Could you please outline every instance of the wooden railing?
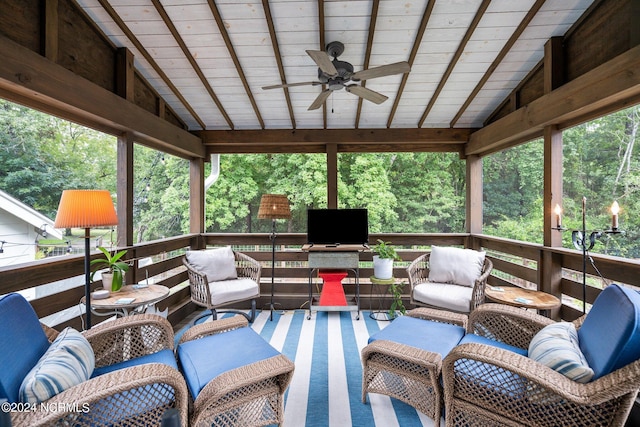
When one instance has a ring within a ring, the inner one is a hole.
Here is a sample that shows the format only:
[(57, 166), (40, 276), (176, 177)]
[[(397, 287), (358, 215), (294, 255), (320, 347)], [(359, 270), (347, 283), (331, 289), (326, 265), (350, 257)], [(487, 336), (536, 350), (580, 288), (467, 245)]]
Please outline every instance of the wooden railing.
[[(484, 235), (459, 234), (371, 234), (370, 242), (380, 239), (391, 242), (398, 247), (403, 262), (395, 263), (394, 276), (407, 284), (405, 268), (412, 260), (429, 249), (431, 245), (468, 247), (485, 250), (495, 264), (489, 283), (493, 285), (515, 285), (544, 290), (563, 297), (564, 304), (561, 310), (552, 313), (553, 317), (571, 320), (581, 315), (581, 306), (571, 305), (572, 300), (582, 301), (582, 254), (574, 250), (556, 248)], [(260, 261), (263, 265), (260, 308), (268, 303), (271, 283), (271, 241), (266, 234), (217, 234), (187, 235), (130, 246), (126, 256), (133, 266), (127, 274), (127, 283), (134, 283), (147, 277), (172, 289), (170, 296), (159, 304), (159, 309), (169, 308), (168, 318), (175, 325), (197, 309), (190, 301), (186, 273), (180, 261), (185, 250), (203, 248), (209, 246), (229, 245)], [(13, 266), (0, 268), (0, 294), (36, 288), (36, 296), (31, 302), (41, 319), (65, 311), (72, 312), (60, 321), (52, 321), (50, 325), (59, 329), (66, 326), (81, 327), (78, 305), (84, 293), (83, 256), (64, 256)], [(307, 254), (300, 249), (307, 237), (304, 233), (283, 233), (276, 237), (275, 298), (287, 309), (304, 307), (308, 299), (308, 283)], [(592, 254), (595, 263), (607, 281), (639, 286), (640, 262), (623, 258)], [(372, 275), (372, 252), (363, 252), (361, 256), (361, 306), (365, 309), (369, 307), (370, 286), (367, 279)], [(595, 286), (588, 286), (587, 302), (592, 303), (599, 292), (599, 280), (590, 279)], [(51, 283), (71, 278), (73, 282), (67, 290), (51, 291)], [(354, 293), (354, 284), (346, 284), (346, 294)], [(139, 262), (150, 258), (152, 263), (141, 267)], [(405, 286), (405, 296), (408, 301), (409, 287)], [(589, 266), (588, 273), (595, 274), (595, 270)], [(98, 288), (102, 283), (96, 282), (91, 287)]]

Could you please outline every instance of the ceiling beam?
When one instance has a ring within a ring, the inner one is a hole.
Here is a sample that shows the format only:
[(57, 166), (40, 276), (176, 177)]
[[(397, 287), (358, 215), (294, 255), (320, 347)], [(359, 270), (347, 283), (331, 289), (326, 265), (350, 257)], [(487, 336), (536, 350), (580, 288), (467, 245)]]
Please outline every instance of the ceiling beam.
[[(268, 0), (262, 0), (262, 3), (266, 21), (268, 28), (272, 46), (274, 51), (274, 56), (276, 60), (281, 81), (283, 85), (287, 83), (286, 76), (282, 60), (282, 56), (280, 51), (272, 15)], [(291, 123), (293, 129), (297, 128), (293, 108), (288, 88), (283, 88)]]
[(202, 138), (208, 153), (325, 153), (327, 144), (338, 144), (338, 152), (405, 152), (409, 151), (424, 152), (458, 152), (462, 154), (466, 143), (473, 129), (459, 128), (432, 128), (418, 129), (400, 128), (386, 129), (306, 129), (288, 130), (284, 129), (262, 130), (211, 130), (194, 132)]
[[(435, 4), (435, 0), (429, 0), (425, 8), (418, 31), (411, 50), (408, 60), (409, 65), (413, 67), (414, 62), (421, 44), (424, 34)], [(411, 73), (404, 73), (396, 96), (386, 124), (387, 128), (391, 127), (394, 118), (402, 95), (410, 74)]]
[(418, 123), (418, 127), (422, 127), (427, 117), (437, 101), (440, 94), (452, 73), (464, 51), (468, 42), (471, 38), (479, 23), (485, 13), (491, 2), (491, 0), (484, 0), (481, 4), (456, 51), (436, 89), (433, 94), (425, 110)]
[[(363, 65), (363, 71), (369, 68), (370, 59), (372, 48), (373, 41), (377, 19), (379, 6), (379, 0), (374, 0), (372, 4), (368, 34), (365, 57)], [(358, 97), (358, 103), (354, 127), (358, 129), (360, 120), (363, 101), (364, 98)], [(366, 88), (366, 80), (361, 81), (361, 86)]]
[(4, 37), (0, 37), (0, 97), (113, 135), (120, 135), (126, 132), (131, 132), (136, 141), (144, 145), (182, 157), (205, 157), (205, 150), (198, 137), (160, 118), (113, 93), (87, 80)]
[(109, 15), (114, 22), (141, 54), (163, 81), (171, 90), (202, 128), (206, 128), (203, 120), (198, 115), (192, 107), (154, 59), (135, 35), (106, 0), (97, 0), (103, 8)]
[(546, 0), (537, 0), (536, 2), (525, 16), (509, 39), (487, 70), (481, 79), (461, 107), (450, 123), (450, 126), (454, 126), (458, 121), (498, 67), (525, 30), (529, 27), (529, 24), (544, 4)]
[(478, 154), (483, 155), (521, 143), (540, 135), (545, 126), (555, 125), (562, 129), (636, 104), (640, 99), (640, 46), (636, 46), (605, 63), (582, 75), (510, 114), (472, 133), (465, 150), (466, 155)]

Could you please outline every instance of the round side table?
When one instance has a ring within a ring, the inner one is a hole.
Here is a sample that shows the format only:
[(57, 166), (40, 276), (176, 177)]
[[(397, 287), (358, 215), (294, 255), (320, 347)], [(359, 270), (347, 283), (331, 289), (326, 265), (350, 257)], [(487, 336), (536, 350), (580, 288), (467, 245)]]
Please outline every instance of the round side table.
[[(384, 310), (384, 299), (389, 293), (389, 287), (394, 284), (396, 279), (393, 277), (389, 279), (381, 279), (371, 276), (370, 279), (371, 284), (370, 305), (370, 313), (369, 317), (374, 320), (385, 321), (393, 320), (394, 317), (389, 316), (388, 310)], [(373, 310), (373, 300), (376, 296), (378, 300), (378, 310)]]

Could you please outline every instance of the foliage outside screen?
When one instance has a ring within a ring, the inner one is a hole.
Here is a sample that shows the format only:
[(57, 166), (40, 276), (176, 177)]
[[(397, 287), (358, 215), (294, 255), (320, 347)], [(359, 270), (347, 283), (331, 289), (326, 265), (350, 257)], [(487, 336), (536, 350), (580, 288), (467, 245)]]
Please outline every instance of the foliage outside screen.
[[(338, 208), (368, 208), (370, 233), (418, 233), (463, 232), (465, 228), (465, 164), (456, 153), (340, 153), (338, 157)], [(104, 188), (116, 193), (116, 138), (8, 102), (0, 101), (0, 189), (54, 219), (61, 191), (68, 188)], [(626, 236), (600, 241), (593, 250), (628, 257), (640, 257), (640, 245), (636, 243), (640, 219), (635, 214), (640, 206), (640, 159), (634, 151), (640, 110), (637, 106), (564, 131), (564, 225), (572, 229), (580, 226), (580, 200), (586, 196), (588, 229), (606, 229), (610, 224), (609, 206), (615, 198), (621, 206), (620, 225), (626, 232)], [(206, 193), (206, 231), (243, 233), (270, 232), (272, 222), (256, 219), (260, 198), (263, 193), (287, 193), (291, 202), (292, 220), (279, 222), (278, 232), (306, 232), (306, 208), (325, 208), (327, 199), (326, 158), (325, 154), (257, 154), (253, 155), (222, 155), (220, 177)], [(543, 188), (543, 143), (535, 141), (484, 157), (484, 232), (488, 234), (542, 244), (543, 226), (542, 194)], [(134, 232), (136, 241), (147, 241), (189, 233), (189, 161), (136, 145), (134, 153)], [(571, 248), (570, 233), (565, 233), (563, 246)]]

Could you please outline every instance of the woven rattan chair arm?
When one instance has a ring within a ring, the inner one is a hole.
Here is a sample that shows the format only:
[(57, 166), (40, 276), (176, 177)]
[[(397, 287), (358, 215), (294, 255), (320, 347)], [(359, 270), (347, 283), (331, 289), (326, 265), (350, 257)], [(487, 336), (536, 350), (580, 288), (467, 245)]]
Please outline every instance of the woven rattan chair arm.
[[(478, 401), (479, 396), (464, 396), (465, 386), (454, 391), (455, 383), (454, 378), (457, 366), (456, 361), (463, 359), (474, 360), (502, 368), (507, 373), (501, 372), (501, 376), (509, 376), (509, 372), (513, 373), (526, 380), (527, 384), (523, 387), (527, 389), (544, 389), (546, 393), (544, 399), (553, 400), (553, 396), (578, 405), (593, 406), (630, 393), (636, 393), (640, 379), (640, 362), (635, 362), (615, 372), (588, 383), (584, 384), (574, 381), (546, 366), (524, 356), (497, 347), (475, 344), (462, 344), (454, 348), (444, 360), (442, 369), (445, 391), (445, 396), (451, 397), (453, 392), (456, 398)], [(465, 381), (473, 381), (470, 377), (474, 371), (464, 371)], [(485, 409), (491, 410), (490, 404), (487, 400)], [(486, 382), (486, 378), (478, 378), (479, 382)]]
[(250, 386), (271, 378), (275, 378), (280, 392), (283, 393), (289, 385), (295, 368), (294, 363), (285, 356), (280, 354), (224, 373), (213, 379), (200, 391), (193, 405), (196, 410), (192, 418), (192, 425), (198, 425), (198, 412), (204, 412), (208, 410), (209, 402), (214, 403), (229, 399), (244, 400), (254, 398), (251, 394), (247, 395), (246, 393), (262, 394), (261, 390), (251, 390)]
[(412, 289), (417, 285), (424, 282), (428, 280), (428, 264), (430, 256), (430, 253), (426, 253), (416, 258), (406, 269), (407, 275)]
[(469, 319), (467, 327), (467, 332), (482, 336), (522, 348), (527, 348), (534, 335), (544, 327), (555, 322), (548, 318), (527, 310), (502, 304), (489, 303), (481, 305), (469, 315)]
[(41, 326), (46, 335), (49, 342), (53, 342), (60, 332), (56, 330), (42, 323), (41, 322)]
[[(96, 360), (96, 366), (103, 366), (155, 353), (161, 350), (174, 348), (174, 339), (173, 326), (164, 318), (154, 314), (140, 314), (133, 316), (129, 316), (102, 323), (83, 333), (93, 348)], [(118, 351), (126, 340), (130, 341), (126, 351)], [(139, 345), (130, 345), (136, 341)]]
[[(89, 380), (62, 392), (40, 405), (37, 410), (26, 412), (12, 412), (12, 423), (14, 427), (22, 426), (29, 427), (37, 426), (68, 425), (61, 419), (68, 415), (76, 415), (80, 412), (85, 412), (88, 419), (86, 425), (101, 426), (112, 425), (114, 420), (121, 416), (126, 416), (136, 412), (137, 405), (143, 408), (148, 406), (148, 396), (138, 391), (154, 384), (163, 384), (164, 389), (168, 387), (173, 390), (176, 407), (180, 413), (181, 425), (186, 426), (188, 418), (188, 390), (182, 375), (175, 369), (163, 364), (155, 363), (140, 365), (111, 372)], [(103, 408), (111, 407), (114, 412), (110, 415), (102, 413), (103, 419), (91, 419), (91, 408), (97, 403)], [(101, 400), (116, 395), (126, 394), (128, 401), (127, 406), (120, 406), (111, 401), (99, 404)], [(148, 418), (139, 422), (140, 426), (146, 425), (152, 420)], [(126, 393), (136, 388), (136, 392)]]
[(428, 369), (434, 377), (432, 379), (437, 379), (442, 365), (442, 357), (437, 353), (428, 351), (396, 342), (385, 340), (377, 340), (364, 347), (361, 353), (361, 358), (364, 364), (375, 353), (381, 354), (396, 358)]
[(466, 329), (468, 320), (468, 316), (464, 314), (424, 307), (420, 307), (408, 311), (406, 315), (411, 317), (451, 324), (461, 326)]
[(257, 283), (259, 283), (261, 272), (261, 267), (260, 263), (256, 260), (243, 253), (239, 252), (234, 252), (235, 259), (238, 266), (238, 273), (239, 277), (243, 277), (252, 279)]
[(179, 341), (179, 344), (196, 339), (199, 339), (207, 336), (226, 332), (232, 330), (248, 326), (248, 322), (246, 318), (239, 315), (221, 319), (192, 326), (182, 335)]

